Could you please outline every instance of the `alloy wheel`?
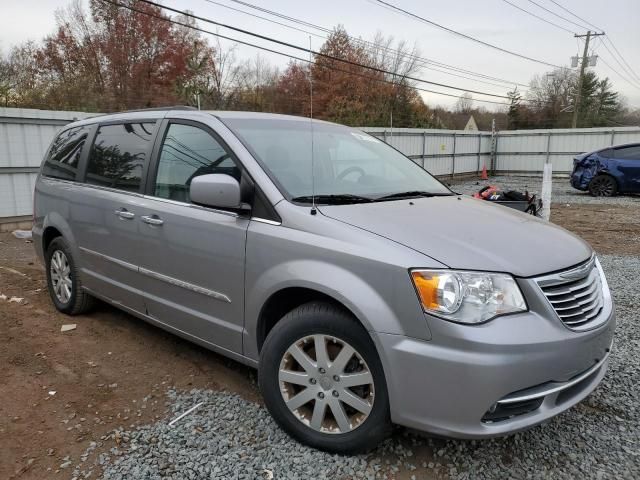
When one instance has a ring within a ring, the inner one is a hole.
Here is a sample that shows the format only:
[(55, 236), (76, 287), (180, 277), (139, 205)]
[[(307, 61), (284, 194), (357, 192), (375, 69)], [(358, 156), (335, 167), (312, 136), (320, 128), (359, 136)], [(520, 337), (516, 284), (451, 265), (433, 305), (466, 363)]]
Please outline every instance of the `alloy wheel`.
[(299, 421), (316, 431), (323, 433), (336, 434), (348, 433), (363, 424), (372, 410), (375, 396), (373, 376), (362, 356), (348, 343), (335, 337), (321, 334), (316, 334), (299, 339), (287, 349), (280, 364), (279, 375), (280, 391), (287, 407)]
[(72, 287), (72, 283), (70, 267), (67, 257), (61, 250), (56, 250), (51, 257), (50, 266), (50, 274), (53, 290), (56, 297), (60, 302), (64, 304), (68, 303), (71, 297)]
[(614, 194), (614, 185), (611, 179), (605, 176), (599, 178), (595, 178), (590, 186), (591, 192), (596, 196), (600, 196), (609, 197)]

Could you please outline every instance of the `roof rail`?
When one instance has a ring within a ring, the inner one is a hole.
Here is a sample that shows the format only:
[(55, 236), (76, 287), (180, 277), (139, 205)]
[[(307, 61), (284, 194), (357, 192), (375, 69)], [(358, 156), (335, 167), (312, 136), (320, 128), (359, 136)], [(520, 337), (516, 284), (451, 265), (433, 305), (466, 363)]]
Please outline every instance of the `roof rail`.
[(140, 109), (128, 110), (120, 112), (113, 112), (114, 114), (119, 113), (128, 113), (139, 112), (156, 111), (179, 110), (197, 110), (197, 108), (191, 106), (177, 105), (178, 106), (157, 107)]

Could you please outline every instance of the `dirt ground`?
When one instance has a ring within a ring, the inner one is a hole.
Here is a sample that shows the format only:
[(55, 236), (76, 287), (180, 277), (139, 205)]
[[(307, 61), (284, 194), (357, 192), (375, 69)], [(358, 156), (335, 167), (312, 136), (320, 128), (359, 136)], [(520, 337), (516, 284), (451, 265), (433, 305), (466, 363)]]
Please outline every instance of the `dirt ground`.
[(572, 204), (568, 206), (561, 204), (552, 206), (551, 215), (551, 221), (573, 232), (589, 242), (597, 252), (603, 254), (640, 255), (640, 210), (639, 206), (624, 206), (607, 204), (603, 201), (603, 204)]
[[(103, 303), (87, 316), (68, 317), (55, 311), (46, 289), (43, 268), (36, 259), (32, 244), (16, 239), (10, 234), (0, 233), (0, 295), (6, 295), (8, 300), (0, 300), (0, 468), (0, 479), (27, 478), (39, 479), (70, 478), (72, 468), (60, 469), (69, 455), (76, 463), (91, 441), (100, 441), (101, 437), (117, 428), (146, 423), (165, 415), (164, 393), (170, 385), (180, 389), (200, 388), (225, 389), (240, 394), (249, 400), (260, 400), (253, 370), (167, 333)], [(60, 333), (61, 325), (76, 323), (76, 330)], [(13, 296), (24, 298), (20, 303), (8, 301)]]
[[(255, 401), (260, 401), (253, 370), (176, 337), (102, 303), (88, 315), (73, 318), (57, 313), (47, 294), (43, 269), (36, 259), (32, 244), (8, 234), (0, 234), (0, 295), (7, 295), (7, 300), (0, 300), (0, 479), (29, 479), (70, 478), (72, 469), (91, 441), (98, 442), (115, 429), (143, 424), (166, 415), (164, 393), (170, 385), (179, 389), (202, 388), (225, 389)], [(640, 255), (640, 210), (631, 206), (603, 205), (553, 205), (552, 220), (586, 239), (599, 253)], [(76, 323), (76, 329), (61, 333), (61, 325)], [(107, 440), (103, 448), (115, 446), (112, 440)], [(61, 468), (70, 458), (73, 462), (65, 468)], [(10, 301), (15, 296), (23, 300)]]

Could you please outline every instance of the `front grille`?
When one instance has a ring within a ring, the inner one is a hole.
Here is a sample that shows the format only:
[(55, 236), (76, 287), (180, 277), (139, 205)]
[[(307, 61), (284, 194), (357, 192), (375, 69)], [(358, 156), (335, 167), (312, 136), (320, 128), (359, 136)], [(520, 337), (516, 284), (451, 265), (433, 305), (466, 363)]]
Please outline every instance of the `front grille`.
[(543, 277), (536, 280), (541, 289), (558, 316), (567, 327), (576, 330), (581, 330), (594, 327), (592, 323), (604, 308), (603, 288), (599, 270), (596, 266), (595, 257), (584, 264), (572, 269)]

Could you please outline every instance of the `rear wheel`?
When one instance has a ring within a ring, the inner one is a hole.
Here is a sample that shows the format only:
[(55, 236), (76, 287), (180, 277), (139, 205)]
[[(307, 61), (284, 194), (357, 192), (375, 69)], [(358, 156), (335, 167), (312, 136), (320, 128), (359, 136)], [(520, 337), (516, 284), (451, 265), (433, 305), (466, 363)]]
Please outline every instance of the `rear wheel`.
[(276, 422), (295, 439), (316, 448), (339, 453), (353, 453), (365, 451), (374, 447), (390, 433), (389, 403), (383, 370), (374, 345), (365, 329), (348, 313), (328, 303), (312, 302), (295, 309), (278, 322), (267, 338), (261, 351), (259, 381), (266, 405)]
[(608, 175), (599, 175), (594, 177), (589, 184), (589, 193), (593, 196), (598, 196), (609, 197), (614, 196), (617, 192), (617, 184), (614, 178)]
[(80, 314), (86, 312), (93, 304), (93, 298), (87, 292), (82, 289), (77, 267), (68, 244), (62, 237), (57, 237), (52, 241), (47, 249), (46, 256), (46, 268), (48, 289), (52, 300), (55, 306), (60, 312), (72, 315)]

